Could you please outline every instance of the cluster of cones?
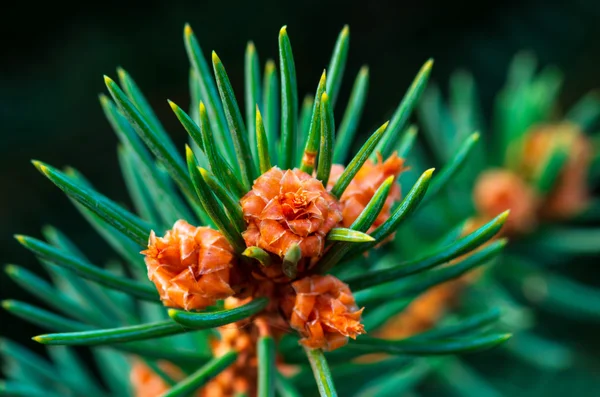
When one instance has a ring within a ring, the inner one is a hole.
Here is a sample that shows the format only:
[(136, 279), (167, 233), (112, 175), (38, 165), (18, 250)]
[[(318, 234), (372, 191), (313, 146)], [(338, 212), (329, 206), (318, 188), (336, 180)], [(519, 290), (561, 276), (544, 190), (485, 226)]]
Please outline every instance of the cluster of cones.
[[(284, 170), (274, 167), (255, 180), (253, 187), (240, 201), (247, 227), (242, 235), (247, 247), (255, 247), (268, 255), (267, 261), (254, 260), (238, 254), (220, 232), (207, 227), (195, 227), (180, 219), (162, 238), (151, 233), (148, 249), (144, 252), (149, 278), (156, 286), (164, 305), (189, 310), (201, 310), (223, 299), (227, 308), (234, 308), (262, 295), (271, 299), (267, 308), (252, 319), (218, 328), (220, 338), (213, 340), (213, 354), (219, 356), (233, 350), (239, 353), (234, 364), (222, 372), (199, 392), (199, 396), (218, 395), (255, 394), (257, 372), (256, 343), (259, 337), (269, 335), (277, 340), (291, 328), (301, 335), (300, 343), (310, 349), (335, 350), (365, 331), (361, 321), (361, 313), (348, 286), (334, 276), (316, 274), (311, 271), (328, 248), (326, 244), (327, 233), (335, 227), (348, 227), (356, 220), (383, 182), (392, 175), (395, 179), (404, 169), (403, 162), (395, 153), (384, 161), (379, 157), (376, 163), (368, 159), (339, 199), (329, 192), (345, 168), (334, 164), (327, 187), (310, 175), (298, 170)], [(136, 362), (132, 374), (132, 383), (137, 396), (156, 396), (170, 387), (141, 362)], [(392, 205), (401, 197), (399, 185), (395, 183), (371, 230), (389, 218)], [(284, 263), (293, 249), (301, 254), (295, 261), (295, 273), (285, 272)], [(166, 362), (165, 369), (176, 379), (182, 379), (181, 371)]]

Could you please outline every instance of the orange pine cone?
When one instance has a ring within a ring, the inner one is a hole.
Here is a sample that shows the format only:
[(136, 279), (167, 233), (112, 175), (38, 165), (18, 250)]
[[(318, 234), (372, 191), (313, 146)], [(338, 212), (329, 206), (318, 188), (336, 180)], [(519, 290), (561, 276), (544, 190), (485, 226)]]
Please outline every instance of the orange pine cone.
[(254, 182), (253, 189), (240, 200), (244, 217), (248, 224), (248, 228), (243, 234), (244, 240), (248, 246), (257, 246), (281, 257), (294, 245), (298, 245), (302, 252), (302, 257), (311, 258), (320, 256), (323, 252), (326, 234), (339, 223), (342, 217), (340, 205), (334, 197), (326, 191), (321, 182), (298, 169), (282, 171), (278, 167), (273, 167)]
[(141, 252), (144, 254), (149, 278), (155, 285), (165, 306), (181, 308), (188, 310), (198, 310), (214, 304), (217, 300), (227, 298), (235, 293), (230, 284), (230, 277), (231, 269), (235, 264), (233, 249), (221, 233), (207, 227), (195, 227), (180, 219), (162, 238), (156, 236), (153, 230), (150, 235), (148, 249)]
[[(381, 155), (378, 153), (376, 163), (368, 159), (361, 168), (348, 186), (340, 199), (343, 210), (342, 212), (343, 218), (342, 222), (344, 227), (350, 227), (362, 212), (383, 182), (390, 176), (397, 178), (400, 173), (405, 170), (404, 166), (404, 160), (398, 157), (395, 152), (383, 162)], [(382, 209), (368, 232), (370, 232), (382, 224), (390, 217), (392, 205), (401, 198), (400, 186), (396, 183), (394, 183)], [(335, 164), (332, 169), (328, 186), (330, 189), (336, 183), (344, 170), (344, 166)]]
[(357, 335), (365, 333), (364, 326), (360, 322), (363, 309), (358, 309), (353, 296), (348, 286), (332, 275), (313, 275), (296, 281), (291, 284), (296, 294), (293, 308), (290, 314), (290, 325), (304, 337), (300, 340), (301, 344), (314, 349), (321, 348), (328, 351), (334, 350), (343, 346), (347, 343), (349, 337), (355, 339)]
[(484, 172), (478, 177), (473, 194), (475, 205), (478, 211), (484, 218), (491, 219), (508, 209), (511, 211), (503, 228), (504, 232), (509, 235), (516, 233), (524, 233), (532, 230), (537, 223), (536, 214), (538, 206), (538, 200), (533, 190), (522, 178), (510, 171), (502, 169), (493, 169)]

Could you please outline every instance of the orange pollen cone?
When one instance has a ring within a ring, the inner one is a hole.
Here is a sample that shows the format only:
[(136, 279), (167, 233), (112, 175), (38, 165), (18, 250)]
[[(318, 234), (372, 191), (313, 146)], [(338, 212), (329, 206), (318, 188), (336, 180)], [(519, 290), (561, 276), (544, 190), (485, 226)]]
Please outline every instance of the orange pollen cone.
[(295, 281), (292, 285), (295, 292), (295, 299), (293, 308), (290, 315), (290, 325), (299, 332), (302, 337), (300, 343), (307, 347), (315, 349), (319, 348), (329, 351), (342, 347), (347, 343), (349, 337), (354, 339), (360, 334), (365, 333), (364, 327), (361, 323), (361, 316), (363, 309), (358, 309), (353, 296), (348, 286), (332, 275), (314, 275)]
[(195, 227), (180, 219), (162, 238), (157, 236), (152, 231), (149, 240), (148, 249), (142, 252), (145, 256), (145, 261), (148, 271), (148, 277), (155, 285), (165, 306), (180, 308), (187, 310), (198, 310), (214, 304), (218, 300), (234, 295), (234, 291), (230, 285), (230, 275), (235, 265), (235, 259), (232, 247), (221, 233), (208, 227)]
[(325, 189), (320, 181), (297, 169), (283, 171), (275, 166), (255, 180), (252, 190), (241, 199), (243, 214), (248, 226), (247, 230), (242, 234), (247, 246), (257, 246), (280, 257), (284, 257), (288, 250), (293, 246), (298, 245), (304, 258), (312, 258), (320, 256), (323, 252), (326, 234), (342, 220), (340, 203)]

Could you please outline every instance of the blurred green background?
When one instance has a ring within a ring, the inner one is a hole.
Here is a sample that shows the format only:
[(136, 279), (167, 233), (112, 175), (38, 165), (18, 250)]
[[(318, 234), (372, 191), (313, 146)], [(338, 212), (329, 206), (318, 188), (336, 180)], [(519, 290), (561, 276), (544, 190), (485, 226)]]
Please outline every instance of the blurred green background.
[[(52, 3), (46, 5), (14, 4), (5, 8), (0, 29), (2, 45), (0, 68), (0, 260), (38, 270), (34, 258), (12, 239), (14, 232), (38, 236), (42, 224), (53, 224), (73, 238), (97, 264), (110, 259), (111, 252), (78, 215), (64, 195), (28, 163), (33, 157), (59, 167), (71, 164), (89, 178), (102, 193), (128, 205), (116, 157), (116, 139), (105, 120), (97, 100), (97, 94), (104, 91), (103, 73), (115, 78), (117, 65), (129, 70), (178, 144), (184, 144), (185, 134), (166, 102), (168, 98), (185, 107), (188, 103), (187, 82), (188, 65), (181, 37), (185, 21), (191, 23), (206, 53), (215, 48), (224, 63), (238, 96), (242, 100), (243, 54), (248, 39), (255, 41), (261, 62), (277, 55), (277, 36), (280, 26), (287, 24), (294, 51), (300, 94), (313, 93), (340, 29), (348, 22), (351, 30), (350, 57), (340, 98), (347, 97), (355, 74), (364, 63), (369, 65), (371, 73), (369, 98), (360, 131), (367, 132), (389, 116), (422, 63), (429, 57), (435, 58), (433, 80), (445, 87), (449, 74), (458, 68), (470, 69), (479, 83), (485, 113), (490, 114), (493, 97), (504, 81), (507, 64), (516, 52), (525, 48), (536, 54), (542, 65), (553, 63), (561, 68), (567, 78), (560, 102), (566, 106), (594, 87), (600, 87), (600, 74), (597, 66), (600, 59), (600, 2), (596, 0), (560, 1), (553, 2), (529, 0), (494, 2), (424, 0), (419, 2), (398, 1), (208, 2), (104, 2), (96, 4), (77, 3), (68, 7)], [(40, 331), (0, 310), (1, 335), (22, 340)], [(3, 274), (0, 278), (0, 298), (28, 299)], [(340, 116), (344, 102), (335, 111)]]

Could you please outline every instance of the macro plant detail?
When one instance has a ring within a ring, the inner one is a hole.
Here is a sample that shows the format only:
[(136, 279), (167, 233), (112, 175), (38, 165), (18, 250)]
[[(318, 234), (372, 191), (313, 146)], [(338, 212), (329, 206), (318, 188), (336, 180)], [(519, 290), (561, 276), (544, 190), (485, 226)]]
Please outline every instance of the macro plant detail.
[[(370, 395), (372, 384), (357, 385), (351, 374), (362, 369), (382, 374), (399, 367), (420, 369), (420, 356), (445, 355), (482, 350), (506, 342), (511, 334), (487, 331), (500, 317), (497, 311), (471, 313), (460, 320), (414, 336), (388, 339), (363, 334), (374, 332), (421, 293), (438, 284), (456, 278), (498, 256), (506, 241), (495, 237), (507, 219), (507, 211), (498, 212), (467, 233), (436, 241), (422, 241), (428, 248), (384, 266), (377, 258), (393, 244), (394, 237), (456, 178), (477, 139), (473, 134), (434, 177), (433, 169), (424, 170), (411, 187), (401, 190), (398, 182), (411, 165), (407, 158), (417, 131), (407, 122), (427, 83), (433, 62), (426, 61), (389, 120), (374, 131), (346, 165), (341, 165), (352, 148), (366, 96), (369, 69), (360, 69), (342, 120), (336, 124), (334, 112), (348, 54), (350, 30), (346, 26), (339, 35), (329, 64), (318, 82), (314, 99), (305, 99), (300, 108), (292, 47), (285, 26), (279, 33), (279, 76), (275, 62), (270, 59), (260, 73), (257, 49), (250, 42), (245, 55), (245, 101), (243, 114), (221, 58), (212, 52), (212, 73), (192, 29), (186, 24), (183, 38), (190, 62), (190, 112), (169, 101), (170, 106), (190, 138), (183, 157), (128, 72), (118, 69), (119, 83), (104, 77), (110, 96), (100, 95), (102, 109), (119, 139), (119, 160), (135, 212), (98, 193), (87, 179), (71, 167), (62, 171), (38, 161), (33, 162), (39, 171), (62, 190), (121, 259), (105, 267), (94, 265), (68, 238), (52, 227), (43, 229), (45, 241), (20, 235), (17, 240), (37, 257), (52, 279), (51, 283), (15, 265), (6, 269), (11, 278), (60, 314), (24, 302), (4, 301), (5, 310), (57, 333), (36, 336), (33, 340), (50, 346), (55, 366), (10, 341), (2, 341), (1, 352), (15, 364), (1, 391), (18, 395), (107, 395), (106, 391), (83, 369), (64, 377), (58, 375), (83, 366), (69, 349), (61, 346), (89, 346), (112, 395), (212, 396), (337, 395), (336, 387)], [(383, 359), (364, 362), (365, 355), (385, 352)], [(24, 383), (23, 368), (32, 368), (36, 376)], [(382, 395), (395, 386), (388, 381), (377, 392)]]

